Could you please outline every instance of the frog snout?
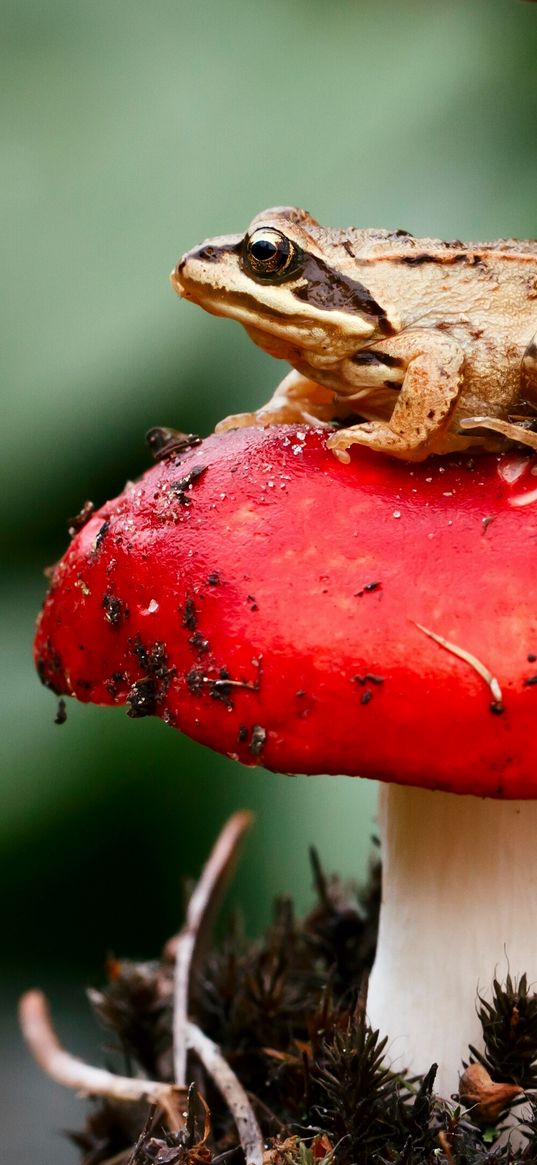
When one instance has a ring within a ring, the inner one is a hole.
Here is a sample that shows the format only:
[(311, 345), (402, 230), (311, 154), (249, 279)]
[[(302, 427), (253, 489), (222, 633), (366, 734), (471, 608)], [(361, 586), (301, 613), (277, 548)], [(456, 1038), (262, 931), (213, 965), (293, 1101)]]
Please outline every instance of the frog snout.
[(189, 285), (196, 287), (206, 282), (204, 275), (207, 262), (214, 261), (215, 251), (210, 245), (205, 244), (185, 253), (179, 260), (170, 277), (173, 286), (178, 295), (191, 300), (192, 296), (189, 290)]
[(170, 274), (170, 281), (176, 293), (186, 298), (186, 293), (182, 277), (186, 261), (186, 255), (184, 255), (178, 262)]

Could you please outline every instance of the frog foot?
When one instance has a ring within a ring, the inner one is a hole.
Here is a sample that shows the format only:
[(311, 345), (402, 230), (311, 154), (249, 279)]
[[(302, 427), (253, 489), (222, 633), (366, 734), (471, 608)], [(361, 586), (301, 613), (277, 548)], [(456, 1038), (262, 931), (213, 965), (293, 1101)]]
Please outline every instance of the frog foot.
[(276, 424), (304, 424), (318, 428), (332, 428), (332, 423), (319, 418), (293, 402), (282, 402), (273, 407), (264, 407), (254, 412), (248, 412), (231, 415), (219, 422), (214, 429), (216, 433), (226, 432), (232, 429), (251, 426), (264, 428)]
[(526, 445), (537, 451), (537, 433), (521, 425), (496, 418), (484, 417), (468, 417), (460, 420), (459, 425), (461, 430), (466, 431), (481, 428), (487, 429), (501, 434), (510, 441)]
[[(259, 426), (263, 423), (258, 420), (259, 414), (256, 412), (233, 414), (219, 421), (215, 427), (215, 433), (221, 433), (242, 427), (255, 426)], [(268, 420), (265, 424), (269, 424)]]
[(347, 464), (350, 460), (349, 447), (356, 443), (403, 460), (416, 462), (424, 460), (430, 451), (423, 436), (418, 440), (410, 442), (406, 436), (398, 433), (382, 422), (365, 422), (350, 428), (341, 429), (332, 434), (327, 441), (327, 446), (341, 462)]

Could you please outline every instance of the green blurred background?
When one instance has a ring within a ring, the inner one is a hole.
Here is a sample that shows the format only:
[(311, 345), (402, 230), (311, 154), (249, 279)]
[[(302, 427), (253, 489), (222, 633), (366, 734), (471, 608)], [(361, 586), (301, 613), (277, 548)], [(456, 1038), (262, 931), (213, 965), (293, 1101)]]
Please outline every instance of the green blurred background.
[(55, 1130), (80, 1123), (81, 1104), (41, 1077), (20, 1046), (12, 1016), (16, 994), (34, 983), (49, 987), (63, 1035), (75, 1050), (91, 1049), (82, 986), (99, 980), (106, 952), (151, 957), (180, 920), (181, 875), (198, 870), (221, 822), (235, 807), (251, 806), (259, 816), (231, 897), (241, 902), (252, 934), (267, 919), (273, 894), (292, 889), (301, 908), (309, 901), (308, 843), (315, 842), (327, 867), (360, 874), (365, 868), (374, 813), (374, 786), (341, 778), (293, 779), (242, 769), (151, 721), (129, 721), (122, 712), (70, 705), (67, 725), (54, 726), (55, 700), (39, 686), (30, 661), (33, 624), (45, 587), (42, 571), (66, 546), (66, 521), (88, 497), (100, 504), (150, 463), (142, 435), (154, 423), (207, 433), (221, 416), (263, 402), (283, 371), (237, 328), (176, 300), (167, 274), (181, 252), (208, 235), (243, 230), (256, 211), (278, 203), (303, 205), (326, 224), (403, 227), (417, 234), (479, 238), (536, 235), (537, 5), (518, 0), (211, 0), (3, 0), (1, 45), (4, 259), (3, 413), (0, 518), (5, 567), (3, 582), (2, 796), (0, 822), (3, 1063), (0, 1096), (2, 1153), (12, 1162), (66, 1165), (78, 1156)]

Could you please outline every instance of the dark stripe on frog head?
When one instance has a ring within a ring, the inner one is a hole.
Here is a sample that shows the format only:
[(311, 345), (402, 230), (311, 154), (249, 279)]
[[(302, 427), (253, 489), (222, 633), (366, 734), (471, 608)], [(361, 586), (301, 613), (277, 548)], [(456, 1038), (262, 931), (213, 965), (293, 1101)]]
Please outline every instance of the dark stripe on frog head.
[(310, 253), (304, 253), (300, 273), (306, 282), (291, 290), (296, 298), (322, 310), (355, 313), (369, 317), (373, 316), (377, 318), (379, 330), (386, 335), (393, 334), (393, 329), (383, 308), (377, 303), (363, 284), (354, 280), (331, 267), (318, 257)]
[(403, 366), (403, 361), (398, 357), (392, 356), (386, 353), (365, 349), (356, 352), (351, 358), (351, 362), (359, 366), (382, 366), (394, 368), (399, 368)]

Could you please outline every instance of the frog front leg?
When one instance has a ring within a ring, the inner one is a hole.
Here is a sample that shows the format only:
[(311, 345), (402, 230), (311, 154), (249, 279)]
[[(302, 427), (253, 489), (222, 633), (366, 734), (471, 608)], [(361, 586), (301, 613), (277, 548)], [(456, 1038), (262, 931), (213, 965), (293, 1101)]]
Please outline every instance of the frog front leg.
[(451, 337), (432, 331), (405, 332), (390, 342), (390, 350), (404, 361), (406, 367), (402, 385), (389, 421), (369, 421), (340, 430), (329, 437), (327, 444), (339, 459), (346, 462), (350, 460), (348, 449), (354, 442), (404, 460), (417, 461), (425, 459), (430, 453), (443, 451), (443, 433), (458, 398), (462, 383), (464, 354), (460, 346)]
[(325, 425), (329, 427), (336, 411), (334, 405), (335, 391), (307, 378), (293, 369), (281, 382), (276, 389), (272, 398), (258, 410), (229, 416), (216, 425), (215, 432), (224, 432), (231, 429), (250, 426), (265, 427), (275, 424), (296, 424)]

